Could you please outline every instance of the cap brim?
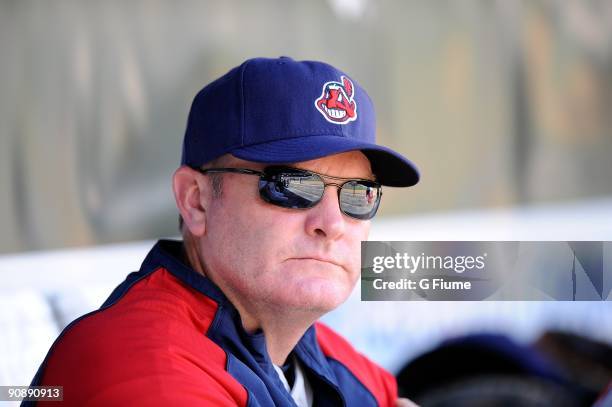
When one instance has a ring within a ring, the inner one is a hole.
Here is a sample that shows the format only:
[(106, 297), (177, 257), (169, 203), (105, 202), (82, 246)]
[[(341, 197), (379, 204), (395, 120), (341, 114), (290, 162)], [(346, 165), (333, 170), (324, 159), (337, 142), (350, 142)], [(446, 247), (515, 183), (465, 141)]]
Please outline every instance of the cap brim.
[(361, 150), (370, 161), (373, 172), (376, 176), (378, 181), (383, 185), (395, 187), (409, 187), (418, 183), (420, 176), (416, 166), (410, 161), (398, 153), (388, 148), (371, 143), (339, 136), (320, 135), (316, 136), (300, 137), (271, 141), (232, 150), (231, 154), (241, 159), (257, 162), (275, 164), (301, 162), (349, 151)]

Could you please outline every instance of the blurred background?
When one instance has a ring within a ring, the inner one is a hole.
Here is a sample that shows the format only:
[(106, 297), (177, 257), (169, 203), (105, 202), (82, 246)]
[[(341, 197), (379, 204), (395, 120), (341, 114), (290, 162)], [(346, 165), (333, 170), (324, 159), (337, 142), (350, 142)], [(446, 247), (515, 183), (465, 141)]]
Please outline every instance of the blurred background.
[(561, 1), (483, 1), (453, 2), (350, 0), (306, 1), (163, 1), (106, 2), (52, 1), (0, 1), (0, 87), (0, 225), (0, 253), (145, 239), (176, 232), (176, 212), (170, 192), (170, 178), (179, 161), (182, 136), (191, 99), (202, 86), (250, 57), (290, 55), (296, 59), (324, 60), (348, 72), (369, 91), (377, 109), (379, 139), (414, 160), (422, 171), (424, 181), (411, 191), (387, 190), (381, 216), (591, 199), (612, 194), (612, 3), (608, 1), (565, 2)]
[[(409, 190), (387, 188), (371, 239), (382, 240), (612, 240), (612, 2), (547, 0), (442, 2), (387, 0), (250, 1), (243, 0), (99, 2), (0, 0), (0, 272), (0, 380), (0, 384), (25, 384), (30, 378), (55, 336), (72, 318), (97, 307), (124, 275), (137, 267), (155, 238), (178, 234), (176, 211), (169, 182), (180, 159), (181, 141), (191, 100), (201, 87), (251, 56), (323, 60), (341, 68), (368, 90), (378, 111), (378, 139), (413, 160), (422, 172), (422, 183)], [(359, 348), (394, 371), (445, 338), (477, 331), (500, 332), (526, 344), (550, 327), (577, 332), (606, 343), (612, 343), (612, 309), (606, 302), (578, 304), (547, 303), (423, 304), (363, 304), (357, 299), (328, 318), (331, 324), (358, 344)], [(382, 337), (347, 323), (356, 310), (381, 324)], [(396, 346), (402, 357), (390, 351), (385, 338), (399, 337), (404, 341)]]

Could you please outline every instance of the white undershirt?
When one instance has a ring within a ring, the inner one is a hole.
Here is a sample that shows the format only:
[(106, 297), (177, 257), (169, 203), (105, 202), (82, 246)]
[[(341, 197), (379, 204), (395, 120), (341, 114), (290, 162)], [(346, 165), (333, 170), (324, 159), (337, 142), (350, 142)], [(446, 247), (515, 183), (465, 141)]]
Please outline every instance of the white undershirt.
[(293, 388), (290, 387), (286, 378), (281, 368), (275, 364), (273, 366), (285, 388), (291, 395), (295, 402), (300, 407), (312, 407), (313, 401), (313, 394), (312, 389), (297, 359), (293, 356), (293, 360), (295, 372), (295, 378)]

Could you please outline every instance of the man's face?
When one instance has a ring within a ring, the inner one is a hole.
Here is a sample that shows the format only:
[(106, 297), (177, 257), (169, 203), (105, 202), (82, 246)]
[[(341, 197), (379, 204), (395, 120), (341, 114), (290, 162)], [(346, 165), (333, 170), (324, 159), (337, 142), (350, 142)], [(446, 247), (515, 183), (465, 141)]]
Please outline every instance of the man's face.
[[(360, 269), (360, 242), (367, 239), (370, 222), (354, 219), (342, 214), (339, 208), (337, 186), (328, 186), (321, 201), (313, 208), (300, 210), (277, 207), (263, 201), (258, 193), (258, 177), (244, 174), (224, 174), (222, 196), (212, 200), (206, 211), (206, 233), (200, 242), (207, 273), (226, 293), (230, 292), (246, 306), (254, 304), (270, 308), (289, 307), (306, 311), (327, 312), (342, 303), (351, 292), (358, 278)], [(348, 152), (292, 165), (295, 167), (335, 177), (373, 179), (369, 161), (361, 152)], [(262, 170), (265, 165), (233, 158), (226, 166)], [(326, 182), (338, 182), (327, 178)]]

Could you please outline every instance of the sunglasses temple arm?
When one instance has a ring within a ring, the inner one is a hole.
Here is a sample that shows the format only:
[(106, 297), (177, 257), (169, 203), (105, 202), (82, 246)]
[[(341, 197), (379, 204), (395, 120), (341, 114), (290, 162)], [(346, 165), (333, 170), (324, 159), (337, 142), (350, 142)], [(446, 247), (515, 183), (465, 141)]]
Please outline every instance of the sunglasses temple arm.
[(241, 168), (212, 168), (206, 169), (194, 168), (198, 171), (203, 174), (220, 173), (237, 173), (251, 175), (261, 176), (266, 175), (262, 172), (258, 171), (249, 169)]

